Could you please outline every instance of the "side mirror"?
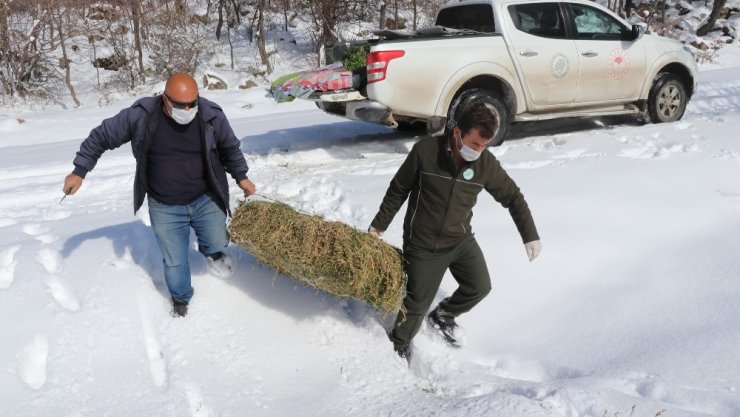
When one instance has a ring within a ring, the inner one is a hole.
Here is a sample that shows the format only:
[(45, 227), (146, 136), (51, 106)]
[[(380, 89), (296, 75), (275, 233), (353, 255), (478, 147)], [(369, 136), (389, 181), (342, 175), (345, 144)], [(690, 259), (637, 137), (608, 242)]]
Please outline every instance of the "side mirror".
[(636, 24), (632, 26), (631, 33), (631, 40), (638, 40), (644, 33), (644, 27)]

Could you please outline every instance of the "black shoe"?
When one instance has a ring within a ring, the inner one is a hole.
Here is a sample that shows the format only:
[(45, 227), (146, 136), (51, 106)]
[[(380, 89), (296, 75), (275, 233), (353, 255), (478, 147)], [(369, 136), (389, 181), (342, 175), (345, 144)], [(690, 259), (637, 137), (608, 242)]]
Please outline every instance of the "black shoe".
[(173, 314), (172, 312), (173, 317), (184, 317), (187, 315), (188, 311), (188, 303), (186, 302), (181, 301), (177, 300), (173, 300)]
[(218, 252), (208, 256), (208, 268), (209, 272), (221, 278), (227, 278), (233, 275), (234, 269), (233, 262), (232, 258), (227, 255), (223, 252)]
[(459, 348), (460, 346), (455, 336), (455, 329), (458, 327), (453, 316), (445, 311), (437, 307), (428, 315), (427, 320), (430, 327), (439, 331), (444, 341), (452, 347)]
[(408, 344), (395, 344), (394, 342), (394, 349), (400, 358), (404, 359), (408, 362), (410, 363), (411, 357), (410, 345)]

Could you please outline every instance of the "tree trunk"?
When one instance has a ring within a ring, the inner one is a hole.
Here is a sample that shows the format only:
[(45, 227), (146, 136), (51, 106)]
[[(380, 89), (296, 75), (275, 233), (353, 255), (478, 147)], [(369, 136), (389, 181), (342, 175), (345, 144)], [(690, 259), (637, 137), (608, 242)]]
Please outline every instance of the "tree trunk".
[(236, 0), (232, 0), (232, 5), (235, 13), (237, 28), (240, 24), (241, 26), (240, 7)]
[(382, 2), (380, 6), (380, 12), (379, 29), (383, 30), (384, 29), (386, 28), (386, 6), (385, 2)]
[(661, 34), (664, 34), (666, 30), (666, 6), (667, 0), (663, 0), (662, 5), (661, 19), (662, 25)]
[(235, 65), (234, 64), (234, 55), (233, 48), (232, 39), (230, 35), (231, 28), (227, 25), (227, 37), (230, 49), (230, 65), (232, 70), (234, 70)]
[(413, 31), (416, 31), (417, 29), (417, 0), (413, 0), (412, 4), (413, 8)]
[[(97, 62), (97, 54), (96, 47), (94, 39), (92, 42), (93, 52), (93, 62)], [(99, 66), (95, 66), (98, 88), (100, 85), (100, 70)]]
[(720, 13), (726, 4), (727, 0), (715, 0), (713, 6), (712, 11), (707, 22), (701, 26), (699, 28), (696, 33), (697, 36), (704, 36), (708, 34), (713, 28), (718, 18)]
[(265, 4), (266, 0), (260, 0), (259, 5), (259, 11), (258, 28), (259, 34), (258, 43), (258, 47), (262, 63), (264, 65), (267, 67), (267, 73), (268, 75), (272, 73), (273, 69), (268, 56), (265, 45), (266, 33), (264, 26), (264, 14)]
[(138, 68), (139, 75), (142, 81), (145, 81), (145, 71), (143, 63), (143, 55), (141, 39), (141, 9), (139, 0), (130, 0), (134, 33), (134, 41), (137, 54)]
[(259, 17), (259, 10), (257, 10), (253, 15), (249, 25), (246, 29), (248, 39), (250, 44), (253, 42), (254, 32), (255, 25), (258, 17)]
[(220, 42), (221, 32), (224, 20), (223, 17), (223, 12), (224, 0), (219, 0), (218, 13), (218, 21), (215, 34), (216, 34), (216, 37)]
[(289, 1), (287, 0), (283, 0), (283, 4), (284, 24), (284, 31), (288, 33), (288, 19)]
[[(7, 57), (10, 55), (10, 44), (8, 30), (8, 13), (7, 2), (3, 2), (0, 6), (0, 56)], [(14, 91), (9, 77), (11, 73), (10, 66), (10, 59), (3, 59), (2, 61), (5, 65), (5, 70), (0, 72), (0, 82), (2, 83), (5, 93), (13, 97)]]
[[(62, 64), (65, 71), (65, 83), (76, 106), (78, 108), (81, 104), (77, 97), (73, 86), (71, 82), (71, 68), (70, 61), (67, 56), (64, 36), (62, 16), (63, 12), (57, 8), (57, 22), (58, 24), (57, 31), (59, 35), (59, 39), (62, 52)], [(64, 10), (67, 11), (66, 7)]]

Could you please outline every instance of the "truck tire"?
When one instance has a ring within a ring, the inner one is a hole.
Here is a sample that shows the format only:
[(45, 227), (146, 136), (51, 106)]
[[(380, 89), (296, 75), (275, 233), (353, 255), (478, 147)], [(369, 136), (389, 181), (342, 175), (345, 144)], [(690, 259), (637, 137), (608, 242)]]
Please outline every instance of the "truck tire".
[(665, 123), (680, 120), (684, 113), (688, 102), (688, 98), (683, 81), (677, 75), (670, 73), (660, 73), (656, 78), (650, 91), (648, 99), (648, 115), (652, 123)]
[(454, 99), (448, 112), (447, 122), (445, 133), (448, 137), (455, 125), (456, 121), (463, 111), (472, 105), (479, 102), (484, 102), (492, 112), (498, 121), (498, 128), (494, 134), (489, 146), (498, 146), (502, 144), (507, 134), (510, 122), (507, 109), (502, 100), (491, 91), (480, 88), (475, 88), (464, 91)]

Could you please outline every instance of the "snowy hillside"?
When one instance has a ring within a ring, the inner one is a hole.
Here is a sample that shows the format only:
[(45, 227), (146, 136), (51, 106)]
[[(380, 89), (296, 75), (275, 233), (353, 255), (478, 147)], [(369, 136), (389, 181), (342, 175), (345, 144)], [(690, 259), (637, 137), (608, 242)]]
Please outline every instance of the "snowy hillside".
[[(530, 265), (510, 217), (489, 196), (481, 195), (473, 222), (493, 276), (493, 291), (475, 310), (459, 319), (467, 334), (467, 347), (450, 351), (424, 328), (415, 341), (415, 356), (410, 369), (397, 359), (384, 332), (389, 322), (358, 302), (336, 300), (264, 268), (238, 246), (229, 249), (237, 261), (237, 274), (226, 281), (207, 274), (203, 258), (193, 249), (191, 256), (196, 293), (187, 318), (172, 318), (159, 252), (144, 209), (135, 217), (132, 212), (133, 157), (128, 146), (106, 154), (78, 193), (59, 204), (62, 182), (80, 142), (95, 125), (132, 101), (116, 101), (105, 107), (3, 114), (0, 118), (0, 360), (0, 416), (404, 416), (594, 416), (613, 415), (662, 416), (740, 416), (740, 237), (740, 142), (740, 50), (733, 46), (723, 49), (723, 64), (703, 67), (698, 94), (692, 99), (683, 122), (649, 126), (626, 120), (548, 122), (515, 126), (510, 141), (492, 150), (521, 187), (533, 211), (545, 247), (540, 258)], [(297, 207), (366, 229), (392, 176), (417, 138), (372, 125), (347, 121), (322, 114), (309, 102), (275, 104), (259, 89), (201, 92), (223, 106), (239, 138), (259, 192)], [(401, 213), (384, 236), (391, 244), (401, 245)], [(448, 275), (438, 295), (439, 300), (456, 288)], [(240, 193), (233, 185), (233, 204)]]

